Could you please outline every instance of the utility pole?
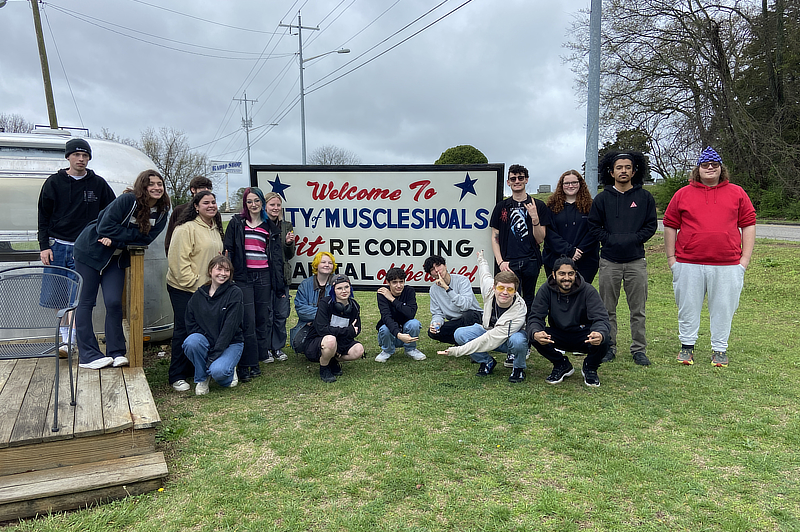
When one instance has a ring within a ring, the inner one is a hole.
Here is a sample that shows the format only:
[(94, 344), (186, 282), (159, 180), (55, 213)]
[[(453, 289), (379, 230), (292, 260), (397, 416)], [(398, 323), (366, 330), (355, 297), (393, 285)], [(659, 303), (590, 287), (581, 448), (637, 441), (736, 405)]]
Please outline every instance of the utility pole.
[(38, 4), (38, 0), (31, 0), (34, 23), (41, 65), (46, 98), (50, 125), (50, 129), (58, 129), (57, 120), (48, 62), (43, 34), (39, 9)]
[(587, 103), (587, 125), (585, 159), (585, 180), (591, 194), (595, 197), (598, 187), (598, 158), (599, 136), (599, 97), (600, 75), (601, 27), (601, 20), (602, 0), (592, 0), (590, 16), (590, 42)]
[(248, 176), (250, 172), (250, 148), (249, 129), (252, 128), (252, 120), (248, 117), (247, 106), (248, 101), (255, 104), (258, 100), (248, 100), (246, 97), (246, 92), (245, 92), (242, 99), (233, 99), (236, 101), (243, 102), (244, 104), (245, 117), (242, 121), (242, 124), (246, 132), (247, 152), (248, 172)]
[(302, 29), (315, 30), (319, 30), (319, 27), (306, 27), (302, 26), (300, 13), (298, 11), (298, 25), (296, 26), (279, 23), (279, 26), (293, 29), (296, 27), (298, 31), (299, 47), (300, 84), (301, 125), (302, 149), (302, 164), (306, 166), (306, 143), (305, 120), (304, 91), (303, 60)]

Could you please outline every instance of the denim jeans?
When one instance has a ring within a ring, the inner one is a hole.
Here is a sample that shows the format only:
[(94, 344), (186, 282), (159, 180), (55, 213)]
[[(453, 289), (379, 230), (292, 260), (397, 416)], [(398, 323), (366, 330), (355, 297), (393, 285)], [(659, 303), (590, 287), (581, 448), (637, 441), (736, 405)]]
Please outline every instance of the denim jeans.
[[(512, 334), (508, 339), (495, 349), (497, 351), (514, 355), (514, 368), (526, 368), (526, 359), (528, 344), (524, 331), (519, 331)], [(486, 329), (480, 324), (476, 324), (470, 326), (457, 329), (454, 335), (456, 341), (458, 345), (463, 345), (474, 339), (479, 337), (486, 333)], [(470, 355), (471, 359), (478, 363), (488, 363), (492, 357), (486, 352), (477, 352)]]
[(226, 387), (230, 386), (237, 365), (241, 357), (244, 345), (242, 342), (229, 345), (220, 356), (209, 364), (208, 362), (209, 340), (201, 333), (191, 333), (182, 344), (184, 352), (194, 365), (194, 383), (204, 382), (209, 376), (221, 386)]
[[(378, 341), (382, 351), (386, 352), (393, 353), (397, 347), (403, 346), (407, 350), (416, 349), (416, 342), (412, 342), (405, 344), (390, 333), (388, 326), (382, 325), (378, 331)], [(412, 319), (403, 324), (402, 332), (410, 335), (413, 337), (418, 337), (421, 326), (420, 322), (416, 319)]]
[[(41, 306), (48, 308), (61, 309), (71, 305), (77, 295), (76, 290), (71, 291), (66, 298), (65, 296), (63, 286), (51, 277), (47, 277), (43, 280), (40, 301)], [(50, 248), (53, 254), (53, 259), (50, 265), (64, 267), (75, 271), (75, 265), (73, 255), (74, 245), (63, 244), (51, 239), (51, 244)], [(53, 269), (45, 269), (45, 272), (61, 274), (63, 272)], [(77, 281), (77, 276), (71, 276), (72, 279)]]

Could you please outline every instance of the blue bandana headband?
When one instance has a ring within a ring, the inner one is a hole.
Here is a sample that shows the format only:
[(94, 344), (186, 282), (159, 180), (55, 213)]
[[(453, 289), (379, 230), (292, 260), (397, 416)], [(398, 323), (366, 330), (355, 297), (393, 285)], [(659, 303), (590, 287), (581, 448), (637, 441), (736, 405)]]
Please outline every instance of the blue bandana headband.
[(703, 163), (708, 162), (716, 162), (722, 165), (722, 160), (720, 156), (714, 149), (709, 146), (702, 152), (697, 162), (698, 166)]

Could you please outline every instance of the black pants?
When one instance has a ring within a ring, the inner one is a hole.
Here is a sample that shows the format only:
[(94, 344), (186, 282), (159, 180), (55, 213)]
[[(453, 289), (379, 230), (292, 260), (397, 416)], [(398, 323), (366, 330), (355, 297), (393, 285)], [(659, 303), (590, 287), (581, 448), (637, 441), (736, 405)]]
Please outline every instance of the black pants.
[(188, 335), (185, 322), (186, 309), (193, 293), (175, 288), (168, 285), (167, 289), (172, 304), (174, 316), (174, 325), (171, 349), (171, 359), (169, 371), (169, 383), (172, 384), (180, 379), (190, 383), (194, 381), (194, 365), (185, 355), (183, 349), (183, 343)]
[(481, 323), (482, 319), (482, 313), (474, 310), (468, 310), (462, 314), (460, 318), (445, 321), (440, 327), (438, 333), (433, 333), (428, 329), (428, 336), (432, 339), (439, 342), (449, 344), (456, 344), (454, 337), (454, 333), (458, 328)]
[(516, 274), (520, 281), (521, 294), (526, 303), (528, 309), (531, 308), (536, 292), (536, 285), (542, 264), (535, 258), (531, 259), (514, 259), (509, 261), (509, 268)]
[(562, 330), (546, 327), (545, 332), (550, 335), (554, 343), (543, 345), (530, 336), (529, 342), (542, 356), (550, 361), (555, 367), (568, 362), (568, 358), (555, 349), (560, 349), (564, 351), (588, 353), (584, 363), (584, 368), (596, 370), (600, 366), (602, 359), (607, 353), (609, 345), (608, 338), (604, 337), (600, 345), (596, 346), (586, 343), (587, 336), (591, 331), (587, 330), (580, 333), (568, 333)]

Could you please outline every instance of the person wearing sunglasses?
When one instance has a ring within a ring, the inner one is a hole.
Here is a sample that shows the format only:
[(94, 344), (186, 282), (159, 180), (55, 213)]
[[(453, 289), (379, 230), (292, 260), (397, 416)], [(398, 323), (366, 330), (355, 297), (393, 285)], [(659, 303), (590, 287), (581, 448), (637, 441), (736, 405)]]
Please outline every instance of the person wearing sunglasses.
[(630, 349), (634, 363), (644, 366), (651, 365), (646, 353), (646, 303), (648, 291), (648, 279), (644, 245), (655, 233), (658, 227), (655, 201), (651, 193), (643, 188), (643, 181), (650, 176), (649, 162), (641, 152), (609, 151), (599, 163), (599, 180), (606, 183), (604, 190), (595, 196), (589, 215), (590, 232), (601, 244), (599, 268), (599, 292), (608, 312), (610, 325), (609, 349), (603, 362), (609, 362), (615, 358), (616, 352), (617, 323), (616, 312), (621, 288), (624, 289), (630, 313), (631, 344)]
[(665, 249), (669, 266), (673, 275), (673, 287), (678, 310), (678, 334), (681, 345), (676, 361), (688, 366), (694, 363), (694, 348), (698, 336), (703, 302), (707, 294), (710, 320), (711, 350), (711, 364), (718, 367), (728, 367), (727, 350), (733, 315), (738, 307), (745, 271), (750, 261), (754, 246), (756, 214), (752, 203), (744, 189), (730, 182), (729, 173), (718, 153), (708, 146), (701, 154), (689, 178), (689, 184), (676, 192), (665, 211), (664, 220)]
[(483, 323), (459, 328), (454, 333), (455, 341), (459, 344), (437, 353), (442, 355), (457, 356), (470, 355), (472, 360), (481, 364), (476, 376), (485, 377), (492, 374), (498, 362), (490, 355), (488, 351), (497, 351), (514, 356), (513, 368), (508, 382), (517, 383), (524, 381), (528, 343), (524, 330), (527, 308), (524, 300), (517, 292), (520, 282), (516, 275), (510, 271), (501, 271), (493, 278), (484, 254), (481, 250), (477, 255), (480, 284), (484, 302)]
[[(545, 358), (553, 364), (553, 370), (545, 380), (550, 384), (560, 384), (565, 378), (574, 374), (574, 369), (568, 358), (560, 351), (587, 353), (582, 369), (585, 385), (599, 388), (600, 382), (597, 371), (609, 347), (609, 323), (608, 314), (597, 290), (582, 278), (572, 258), (563, 255), (554, 262), (552, 274), (537, 292), (533, 305), (528, 315), (527, 334), (531, 345)], [(545, 325), (546, 318), (549, 326)]]

